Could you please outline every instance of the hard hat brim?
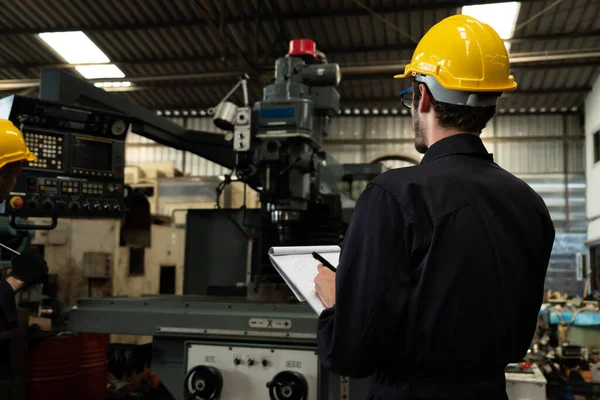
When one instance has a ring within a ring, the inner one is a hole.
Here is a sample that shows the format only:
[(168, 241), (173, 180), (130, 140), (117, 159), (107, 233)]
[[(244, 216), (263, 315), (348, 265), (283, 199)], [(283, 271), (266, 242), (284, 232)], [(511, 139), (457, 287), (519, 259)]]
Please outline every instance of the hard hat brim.
[(25, 154), (21, 154), (17, 153), (4, 156), (1, 162), (0, 163), (0, 168), (2, 168), (8, 164), (14, 163), (17, 162), (25, 162), (23, 161), (30, 162), (36, 161), (38, 160), (37, 156), (28, 150)]
[(513, 75), (510, 75), (508, 78), (509, 85), (493, 87), (478, 88), (476, 87), (459, 87), (452, 85), (448, 85), (443, 81), (433, 75), (424, 73), (420, 71), (415, 71), (411, 69), (411, 70), (402, 74), (398, 74), (393, 76), (394, 79), (403, 79), (414, 76), (418, 74), (427, 75), (433, 76), (439, 83), (443, 88), (450, 90), (473, 92), (491, 92), (489, 93), (498, 92), (505, 92), (514, 91), (518, 86), (514, 79)]
[(36, 155), (31, 152), (28, 152), (27, 156), (25, 158), (26, 161), (30, 162), (37, 161), (38, 159)]

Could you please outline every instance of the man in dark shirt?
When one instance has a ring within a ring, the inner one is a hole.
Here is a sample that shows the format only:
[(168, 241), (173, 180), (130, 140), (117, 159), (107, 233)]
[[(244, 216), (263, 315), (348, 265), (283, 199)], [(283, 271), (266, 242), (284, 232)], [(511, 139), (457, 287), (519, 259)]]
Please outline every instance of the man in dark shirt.
[[(371, 376), (370, 399), (506, 399), (504, 367), (523, 358), (531, 344), (544, 291), (543, 286), (555, 233), (552, 221), (543, 200), (527, 185), (494, 163), (478, 136), (495, 113), (495, 104), (501, 92), (514, 89), (517, 85), (509, 74), (507, 53), (500, 38), (492, 28), (471, 18), (461, 15), (448, 18), (432, 28), (419, 43), (412, 62), (401, 77), (413, 77), (413, 87), (405, 92), (404, 104), (411, 108), (416, 149), (425, 154), (420, 165), (386, 172), (371, 182), (358, 200), (343, 246), (337, 274), (321, 266), (315, 281), (317, 291), (326, 307), (318, 320), (318, 345), (321, 362), (326, 368), (341, 375), (360, 378)], [(470, 46), (471, 52), (459, 52), (460, 45)], [(454, 55), (440, 47), (454, 48)]]
[[(5, 280), (0, 280), (0, 332), (16, 327), (18, 319), (17, 310), (15, 302), (15, 294), (28, 286), (41, 282), (49, 270), (45, 261), (34, 251), (28, 251), (16, 256), (12, 260), (12, 274)], [(0, 200), (2, 207), (14, 188), (18, 176), (21, 172), (23, 162), (36, 160), (35, 156), (28, 149), (22, 134), (9, 120), (0, 120)]]
[(48, 267), (46, 263), (37, 252), (33, 250), (29, 250), (13, 258), (12, 263), (12, 271), (11, 276), (0, 282), (0, 332), (17, 327), (18, 320), (18, 316), (15, 298), (15, 294), (31, 285), (41, 283), (48, 272)]

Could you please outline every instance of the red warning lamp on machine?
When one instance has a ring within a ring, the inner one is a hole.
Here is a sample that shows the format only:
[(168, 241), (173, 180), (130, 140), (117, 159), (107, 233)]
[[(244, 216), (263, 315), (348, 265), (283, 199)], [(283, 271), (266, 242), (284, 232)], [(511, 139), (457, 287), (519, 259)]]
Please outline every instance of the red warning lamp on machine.
[(295, 39), (290, 41), (289, 46), (289, 50), (287, 56), (311, 56), (317, 58), (316, 44), (313, 40), (307, 39)]

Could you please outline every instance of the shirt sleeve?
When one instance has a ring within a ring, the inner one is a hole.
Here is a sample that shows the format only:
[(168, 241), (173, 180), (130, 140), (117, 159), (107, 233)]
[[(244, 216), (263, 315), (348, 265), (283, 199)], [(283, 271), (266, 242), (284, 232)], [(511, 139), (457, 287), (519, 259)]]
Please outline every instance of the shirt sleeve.
[(317, 337), (319, 354), (322, 365), (329, 370), (340, 375), (358, 378), (367, 377), (373, 373), (394, 341), (399, 319), (407, 301), (409, 281), (407, 272), (409, 261), (407, 248), (405, 218), (402, 207), (395, 197), (382, 187), (372, 182), (367, 187), (358, 200), (344, 242), (336, 275), (336, 302), (334, 306), (321, 312), (318, 322)]
[(0, 282), (0, 332), (8, 330), (17, 327), (18, 319), (17, 309), (15, 301), (15, 294), (11, 286), (5, 279)]
[(515, 349), (517, 353), (513, 357), (514, 362), (519, 362), (526, 354), (531, 345), (535, 333), (541, 306), (543, 302), (545, 290), (545, 279), (550, 259), (555, 237), (555, 229), (551, 217), (544, 205), (544, 213), (541, 217), (543, 223), (538, 225), (544, 226), (537, 236), (539, 241), (538, 248), (538, 261), (530, 264), (528, 270), (529, 274), (528, 279), (529, 284), (528, 290), (521, 294), (522, 298), (517, 315), (517, 325), (519, 328), (516, 346)]

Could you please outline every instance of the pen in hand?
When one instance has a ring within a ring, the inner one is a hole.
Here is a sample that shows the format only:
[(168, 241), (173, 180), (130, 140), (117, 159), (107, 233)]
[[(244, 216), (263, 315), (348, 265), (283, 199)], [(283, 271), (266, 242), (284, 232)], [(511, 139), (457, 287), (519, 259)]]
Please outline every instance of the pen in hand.
[(312, 256), (324, 266), (331, 270), (332, 272), (336, 272), (336, 267), (335, 267), (329, 263), (326, 259), (316, 252), (312, 252)]
[(15, 254), (20, 256), (22, 254), (17, 251), (1, 243), (0, 242), (0, 247), (1, 247), (10, 251)]

